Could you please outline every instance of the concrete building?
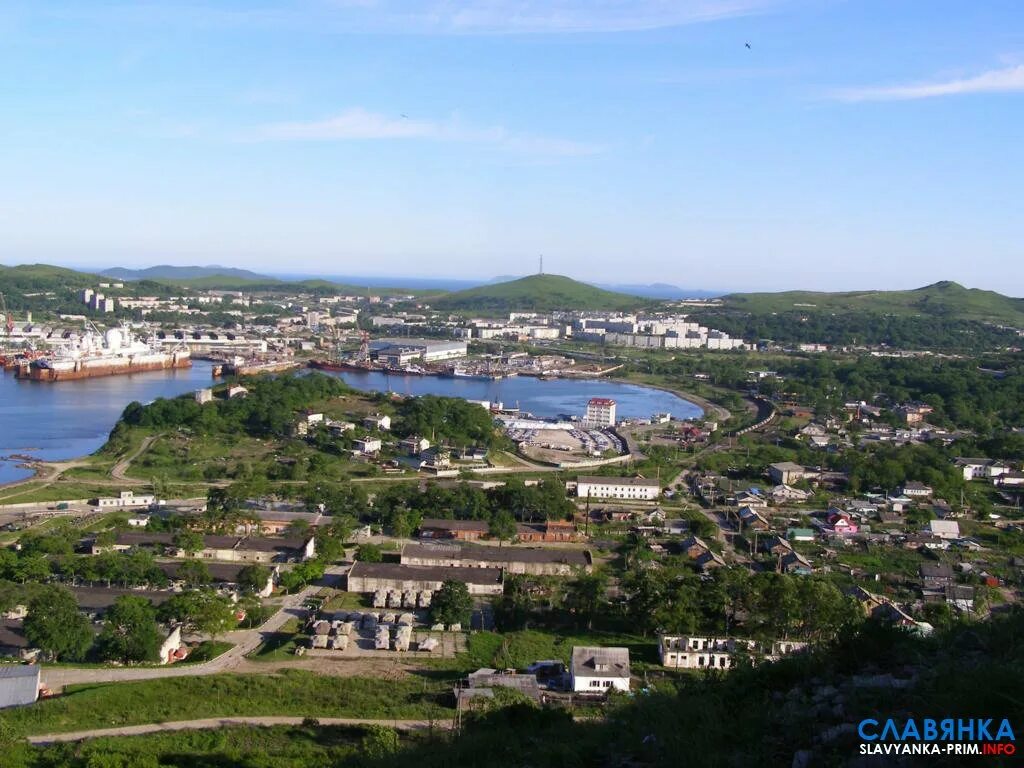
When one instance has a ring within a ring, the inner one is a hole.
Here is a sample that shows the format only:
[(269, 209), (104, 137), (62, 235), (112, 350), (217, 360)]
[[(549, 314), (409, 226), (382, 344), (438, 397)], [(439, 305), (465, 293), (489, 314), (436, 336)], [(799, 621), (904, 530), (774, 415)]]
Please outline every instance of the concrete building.
[(194, 395), (196, 402), (200, 404), (204, 404), (213, 401), (213, 392), (211, 388), (204, 388), (196, 391)]
[(580, 476), (577, 480), (577, 496), (581, 498), (604, 499), (655, 500), (661, 495), (660, 481), (641, 478), (608, 477), (592, 476)]
[(592, 693), (603, 693), (613, 689), (625, 692), (629, 691), (631, 674), (628, 648), (619, 647), (573, 647), (570, 668), (571, 690), (575, 692)]
[(353, 439), (353, 448), (355, 452), (362, 454), (374, 454), (380, 451), (382, 447), (382, 441), (378, 438)]
[(119, 508), (147, 508), (156, 504), (156, 496), (149, 494), (137, 495), (131, 490), (120, 492), (118, 497), (100, 497), (92, 501), (93, 505), (102, 509)]
[(371, 341), (369, 345), (370, 354), (372, 359), (393, 358), (397, 355), (406, 358), (404, 362), (411, 362), (417, 360), (425, 362), (435, 362), (466, 357), (468, 348), (465, 341), (405, 338), (390, 338)]
[(347, 577), (347, 591), (362, 593), (374, 593), (378, 591), (399, 591), (434, 592), (441, 588), (443, 583), (450, 580), (465, 583), (472, 595), (501, 595), (503, 591), (503, 571), (499, 568), (416, 566), (394, 563), (378, 563), (356, 562), (349, 571)]
[(510, 546), (501, 547), (454, 543), (444, 544), (431, 542), (406, 544), (401, 551), (401, 564), (408, 565), (446, 567), (501, 568), (507, 573), (520, 574), (569, 576), (579, 571), (589, 572), (593, 566), (590, 551), (547, 548), (529, 548)]
[(367, 416), (362, 420), (362, 424), (365, 429), (374, 429), (382, 431), (389, 431), (391, 426), (391, 419), (389, 415), (377, 413), (371, 416)]
[(616, 401), (609, 398), (594, 397), (588, 401), (583, 420), (584, 427), (598, 429), (609, 427), (614, 427), (616, 423)]

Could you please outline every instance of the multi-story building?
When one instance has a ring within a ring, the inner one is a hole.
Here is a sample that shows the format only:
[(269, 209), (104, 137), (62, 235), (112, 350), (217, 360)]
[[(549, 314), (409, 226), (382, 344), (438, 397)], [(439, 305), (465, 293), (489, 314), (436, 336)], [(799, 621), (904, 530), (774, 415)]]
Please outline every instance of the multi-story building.
[(597, 429), (616, 426), (616, 401), (612, 399), (599, 397), (594, 397), (588, 401), (583, 421), (585, 427)]
[(655, 500), (661, 495), (660, 481), (643, 478), (610, 477), (590, 476), (582, 476), (577, 479), (577, 496), (581, 498), (604, 499)]

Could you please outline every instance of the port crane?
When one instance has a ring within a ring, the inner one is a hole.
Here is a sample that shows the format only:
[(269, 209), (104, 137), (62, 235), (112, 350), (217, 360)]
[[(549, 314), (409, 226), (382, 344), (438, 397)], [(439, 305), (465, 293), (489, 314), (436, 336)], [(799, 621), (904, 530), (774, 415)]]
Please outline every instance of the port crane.
[(0, 293), (0, 316), (3, 317), (7, 336), (11, 335), (14, 329), (14, 322), (13, 315), (8, 310), (3, 293)]

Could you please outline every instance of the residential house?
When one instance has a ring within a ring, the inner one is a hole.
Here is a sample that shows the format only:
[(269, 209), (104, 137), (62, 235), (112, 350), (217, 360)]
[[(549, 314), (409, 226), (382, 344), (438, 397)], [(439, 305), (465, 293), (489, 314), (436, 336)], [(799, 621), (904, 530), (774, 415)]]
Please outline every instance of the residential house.
[(789, 574), (802, 575), (809, 575), (813, 573), (813, 566), (804, 556), (797, 552), (793, 551), (783, 556), (780, 561), (780, 567), (782, 571)]
[(738, 514), (741, 530), (747, 530), (764, 531), (770, 529), (770, 522), (757, 510), (748, 506), (740, 509)]
[(430, 447), (430, 441), (418, 435), (411, 435), (401, 440), (399, 444), (399, 449), (403, 452), (410, 456), (418, 456)]
[(382, 441), (378, 438), (364, 438), (353, 440), (353, 449), (355, 453), (366, 455), (377, 454), (382, 448)]
[(25, 637), (23, 627), (23, 618), (13, 619), (9, 618), (0, 622), (0, 657), (13, 658), (25, 661), (32, 661), (39, 655), (39, 649), (32, 648)]
[(696, 558), (694, 563), (698, 570), (705, 573), (716, 568), (723, 567), (727, 564), (722, 556), (712, 550), (708, 550)]
[(620, 647), (573, 647), (570, 668), (571, 691), (593, 693), (615, 690), (628, 692), (630, 688), (630, 662), (628, 649)]
[(391, 427), (391, 419), (389, 415), (377, 413), (366, 417), (362, 420), (363, 427), (367, 429), (375, 429), (381, 431), (389, 431)]
[(922, 580), (923, 587), (930, 590), (938, 589), (942, 589), (955, 583), (953, 570), (950, 565), (943, 563), (922, 563), (919, 568), (919, 572)]
[(840, 536), (847, 536), (856, 534), (858, 530), (858, 526), (852, 522), (849, 515), (837, 510), (831, 511), (827, 518), (826, 530), (831, 533)]
[(791, 541), (800, 542), (813, 542), (816, 537), (815, 531), (811, 528), (791, 527), (786, 530), (786, 538)]
[(803, 466), (792, 462), (786, 461), (769, 465), (768, 470), (769, 476), (773, 483), (786, 485), (791, 484), (800, 480), (817, 476), (818, 473)]
[(975, 592), (974, 587), (967, 585), (950, 585), (945, 588), (945, 600), (947, 604), (958, 610), (965, 612), (971, 612), (974, 608)]
[(710, 551), (710, 547), (699, 537), (691, 535), (680, 544), (681, 552), (691, 559), (695, 559), (705, 553)]
[(780, 484), (775, 486), (770, 492), (770, 496), (773, 503), (777, 504), (806, 502), (813, 497), (813, 493), (809, 491), (797, 488), (784, 484)]

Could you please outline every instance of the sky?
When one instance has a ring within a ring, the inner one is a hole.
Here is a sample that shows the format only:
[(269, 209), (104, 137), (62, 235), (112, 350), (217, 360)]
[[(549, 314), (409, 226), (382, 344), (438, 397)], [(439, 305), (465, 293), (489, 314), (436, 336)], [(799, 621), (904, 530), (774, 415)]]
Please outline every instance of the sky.
[(546, 271), (602, 283), (664, 282), (691, 288), (737, 290), (911, 288), (946, 279), (1024, 297), (1024, 139), (1024, 6), (1017, 0), (433, 0), (162, 0), (2, 0), (0, 15), (0, 263), (48, 262), (80, 267), (221, 264), (272, 273), (482, 278), (533, 272), (542, 253)]

